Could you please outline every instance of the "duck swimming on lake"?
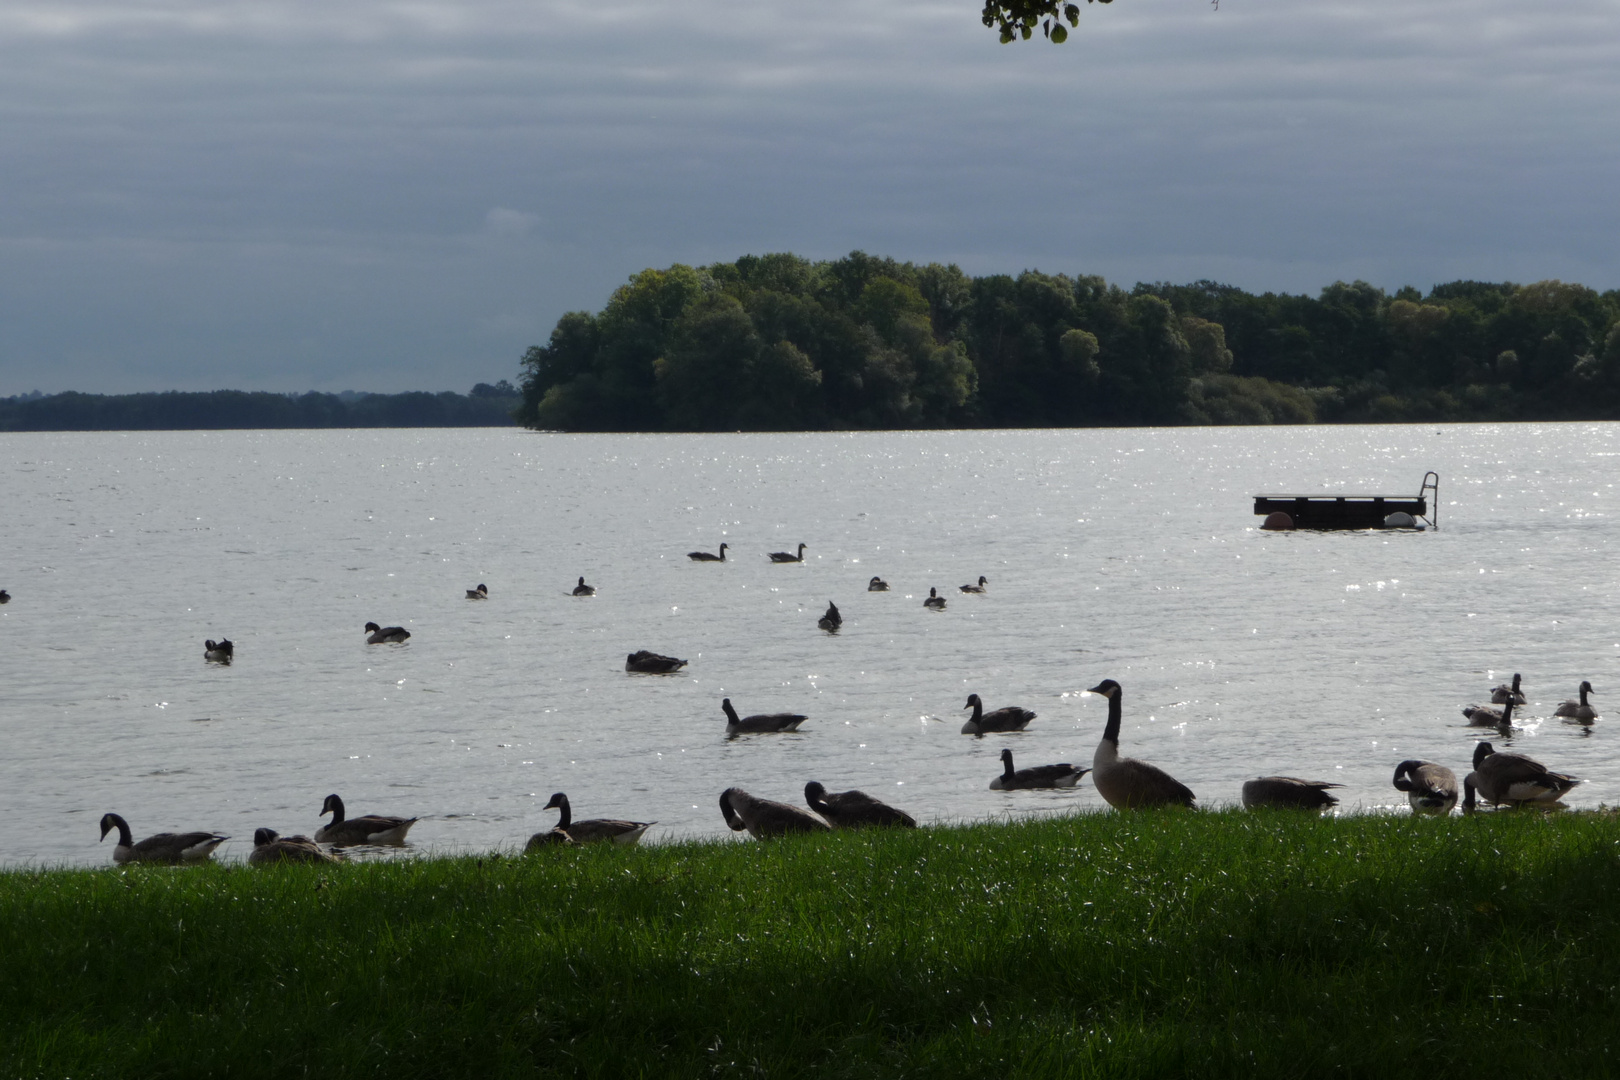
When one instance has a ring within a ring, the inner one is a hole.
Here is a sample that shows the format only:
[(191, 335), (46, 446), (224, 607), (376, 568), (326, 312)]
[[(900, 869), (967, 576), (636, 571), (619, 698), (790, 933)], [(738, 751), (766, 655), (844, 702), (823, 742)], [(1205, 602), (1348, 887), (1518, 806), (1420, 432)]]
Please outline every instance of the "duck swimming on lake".
[(466, 590), (466, 598), (470, 600), (483, 600), (488, 598), (488, 590), (485, 584), (481, 583), (474, 589)]
[(364, 629), (370, 633), (367, 639), (367, 644), (392, 643), (402, 643), (411, 637), (411, 633), (400, 626), (380, 627), (376, 622), (367, 622)]
[(867, 827), (896, 827), (915, 828), (917, 823), (911, 816), (863, 792), (854, 790), (830, 794), (820, 782), (812, 781), (805, 784), (806, 803), (837, 829), (851, 829)]
[(986, 587), (988, 583), (986, 578), (981, 575), (978, 579), (977, 584), (972, 584), (959, 586), (959, 591), (963, 593), (974, 594), (982, 594), (987, 591)]
[(229, 837), (225, 835), (204, 831), (181, 833), (159, 833), (137, 842), (133, 842), (130, 827), (121, 815), (107, 812), (100, 820), (101, 840), (111, 831), (116, 829), (119, 836), (112, 853), (115, 864), (148, 863), (174, 865), (188, 863), (197, 863), (208, 860), (215, 849)]
[(923, 605), (927, 608), (938, 610), (944, 610), (946, 606), (946, 602), (945, 598), (939, 597), (935, 588), (931, 587), (929, 597), (923, 601)]
[(728, 826), (734, 831), (747, 831), (757, 840), (798, 832), (830, 831), (830, 826), (820, 818), (806, 810), (788, 804), (754, 797), (739, 787), (725, 789), (719, 797), (719, 805)]
[(1242, 802), (1245, 808), (1270, 807), (1320, 810), (1336, 805), (1339, 800), (1324, 789), (1343, 787), (1337, 783), (1306, 780), (1282, 776), (1267, 776), (1244, 782), (1242, 789)]
[(1066, 763), (1046, 765), (1017, 770), (1013, 767), (1013, 756), (1010, 749), (1003, 749), (1000, 755), (1003, 765), (1003, 772), (989, 783), (990, 790), (1013, 790), (1073, 787), (1088, 772), (1092, 770)]
[(344, 801), (336, 794), (331, 794), (324, 801), (321, 815), (333, 814), (332, 821), (317, 830), (314, 839), (318, 842), (327, 843), (337, 846), (372, 845), (403, 846), (409, 830), (419, 819), (377, 815), (368, 815), (352, 819), (346, 819)]
[(739, 718), (729, 698), (724, 698), (722, 704), (722, 709), (727, 718), (727, 735), (754, 733), (794, 732), (807, 717), (806, 715), (785, 713), (773, 714), (759, 714)]
[(1410, 759), (1401, 762), (1395, 769), (1393, 787), (1408, 793), (1409, 804), (1415, 813), (1447, 816), (1457, 803), (1458, 789), (1456, 777), (1451, 769), (1428, 761)]
[(769, 559), (774, 563), (802, 563), (806, 544), (799, 543), (797, 554), (786, 552), (774, 552), (769, 554)]
[(229, 665), (233, 659), (234, 647), (233, 643), (227, 638), (216, 642), (210, 639), (205, 641), (205, 661)]
[[(608, 842), (634, 846), (653, 823), (614, 819), (588, 819), (577, 821), (572, 820), (569, 801), (565, 793), (559, 792), (553, 794), (544, 809), (559, 809), (560, 817), (553, 831), (563, 832), (576, 843)], [(528, 849), (554, 841), (547, 838), (545, 833), (538, 833), (529, 840)]]
[(1098, 791), (1109, 804), (1117, 809), (1169, 806), (1194, 807), (1195, 794), (1161, 769), (1140, 760), (1120, 757), (1119, 736), (1122, 718), (1122, 687), (1113, 679), (1106, 679), (1088, 692), (1108, 698), (1108, 718), (1102, 738), (1094, 755), (1093, 780)]
[(889, 591), (890, 587), (885, 581), (878, 576), (873, 576), (869, 581), (867, 588), (868, 592)]
[(1006, 706), (985, 714), (979, 694), (970, 694), (963, 709), (971, 708), (974, 712), (961, 729), (961, 733), (978, 736), (988, 733), (1001, 733), (1021, 731), (1038, 715), (1034, 712), (1017, 706)]
[(694, 561), (726, 561), (726, 556), (727, 544), (723, 542), (719, 547), (719, 554), (700, 551), (688, 552), (688, 558)]
[(1580, 683), (1578, 700), (1567, 700), (1558, 706), (1553, 715), (1583, 723), (1589, 723), (1599, 718), (1594, 708), (1590, 706), (1587, 699), (1592, 690), (1591, 684), (1587, 681)]
[(642, 650), (627, 655), (626, 672), (665, 674), (673, 673), (686, 666), (689, 661)]
[(583, 576), (579, 576), (577, 585), (572, 591), (572, 595), (577, 596), (593, 596), (595, 593), (595, 588), (586, 584)]

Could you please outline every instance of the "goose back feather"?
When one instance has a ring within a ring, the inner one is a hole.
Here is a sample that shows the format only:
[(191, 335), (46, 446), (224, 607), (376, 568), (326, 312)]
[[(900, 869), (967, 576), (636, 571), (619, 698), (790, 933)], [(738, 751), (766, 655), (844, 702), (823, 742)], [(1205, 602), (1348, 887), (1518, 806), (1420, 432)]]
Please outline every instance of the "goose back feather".
[(828, 824), (807, 810), (787, 804), (755, 797), (740, 788), (733, 787), (725, 790), (719, 797), (720, 808), (729, 827), (734, 831), (746, 831), (757, 840), (799, 832), (831, 831)]

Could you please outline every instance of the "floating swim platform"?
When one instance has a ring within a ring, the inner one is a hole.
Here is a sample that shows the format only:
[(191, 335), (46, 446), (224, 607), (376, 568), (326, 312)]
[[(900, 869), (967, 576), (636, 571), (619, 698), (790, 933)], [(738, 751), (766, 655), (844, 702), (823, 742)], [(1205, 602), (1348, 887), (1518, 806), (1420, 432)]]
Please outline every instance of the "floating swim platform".
[[(1306, 529), (1327, 530), (1401, 529), (1417, 531), (1437, 527), (1438, 474), (1430, 470), (1425, 475), (1417, 497), (1382, 495), (1254, 495), (1254, 514), (1267, 518), (1261, 527), (1270, 530)], [(1430, 513), (1431, 497), (1436, 509)]]

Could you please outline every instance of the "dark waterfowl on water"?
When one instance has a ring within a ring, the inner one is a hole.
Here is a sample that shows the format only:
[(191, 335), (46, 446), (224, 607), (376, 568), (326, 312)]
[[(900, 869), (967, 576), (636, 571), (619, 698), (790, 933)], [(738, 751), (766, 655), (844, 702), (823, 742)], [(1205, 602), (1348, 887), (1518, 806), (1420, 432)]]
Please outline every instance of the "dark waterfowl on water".
[(931, 587), (929, 597), (923, 601), (923, 605), (928, 608), (936, 610), (943, 610), (946, 606), (946, 599), (938, 596), (936, 588)]
[(135, 843), (130, 828), (121, 814), (107, 813), (100, 819), (100, 838), (103, 842), (108, 833), (114, 830), (118, 831), (118, 839), (113, 850), (114, 863), (149, 863), (173, 865), (206, 861), (220, 844), (230, 837), (226, 835), (205, 831), (178, 833), (159, 833)]
[(877, 576), (873, 576), (869, 581), (867, 588), (868, 592), (889, 591), (890, 587), (887, 582)]
[(343, 800), (336, 794), (331, 794), (324, 801), (321, 815), (333, 814), (332, 821), (317, 830), (314, 839), (319, 842), (342, 846), (365, 845), (403, 845), (408, 832), (418, 819), (378, 815), (368, 815), (351, 819), (346, 818)]
[(963, 593), (976, 594), (984, 594), (987, 590), (987, 579), (981, 575), (978, 579), (977, 584), (971, 584), (959, 586), (959, 591)]
[(400, 626), (380, 627), (376, 622), (368, 622), (364, 629), (370, 633), (367, 639), (367, 644), (392, 643), (402, 643), (411, 637), (411, 633)]
[(829, 602), (828, 608), (824, 615), (818, 620), (818, 625), (821, 629), (831, 632), (836, 632), (841, 626), (843, 620), (835, 603)]
[(725, 789), (719, 797), (719, 805), (728, 826), (734, 831), (748, 831), (756, 840), (798, 832), (830, 831), (830, 826), (820, 818), (804, 809), (784, 803), (754, 797), (739, 787)]
[(1053, 764), (1014, 770), (1012, 750), (1004, 748), (1000, 755), (1003, 765), (1003, 772), (989, 783), (990, 790), (1013, 790), (1068, 787), (1074, 787), (1082, 777), (1091, 770), (1068, 763)]
[(1245, 808), (1271, 807), (1319, 810), (1336, 805), (1339, 800), (1325, 789), (1343, 787), (1338, 783), (1306, 780), (1282, 776), (1267, 776), (1245, 782), (1242, 788), (1242, 802)]
[(774, 563), (798, 563), (803, 562), (803, 553), (808, 545), (800, 543), (796, 554), (787, 552), (774, 552), (769, 554), (769, 559)]
[(485, 584), (481, 583), (474, 589), (466, 590), (466, 598), (470, 600), (483, 600), (488, 598), (488, 590)]
[(1489, 741), (1476, 744), (1473, 770), (1464, 780), (1464, 810), (1470, 812), (1475, 808), (1476, 796), (1494, 805), (1555, 802), (1582, 781), (1570, 775), (1552, 772), (1540, 763), (1526, 756), (1514, 753), (1497, 753)]
[(223, 664), (230, 664), (234, 655), (234, 644), (227, 638), (217, 642), (211, 639), (205, 641), (205, 661)]
[(577, 585), (572, 591), (572, 595), (577, 596), (593, 596), (596, 591), (594, 587), (586, 584), (583, 576), (579, 576)]
[(9, 592), (4, 589), (0, 589), (0, 604), (5, 604), (10, 602), (11, 598)]
[(722, 701), (722, 709), (727, 718), (727, 735), (752, 733), (791, 732), (796, 731), (800, 724), (807, 719), (806, 715), (785, 713), (771, 714), (758, 714), (739, 718), (729, 698)]
[(1102, 738), (1094, 754), (1093, 781), (1098, 791), (1109, 804), (1117, 809), (1169, 806), (1193, 807), (1196, 796), (1192, 791), (1158, 767), (1136, 759), (1120, 757), (1119, 736), (1122, 718), (1122, 689), (1115, 680), (1107, 679), (1088, 691), (1108, 698), (1108, 718)]
[(915, 828), (917, 823), (911, 816), (859, 790), (829, 793), (820, 782), (812, 781), (805, 784), (806, 803), (837, 829), (849, 829), (886, 826)]
[(1520, 673), (1515, 673), (1512, 678), (1511, 684), (1502, 684), (1494, 688), (1492, 692), (1492, 703), (1497, 705), (1509, 703), (1520, 705), (1526, 704), (1526, 699), (1521, 690), (1521, 677)]
[(963, 708), (973, 710), (972, 716), (966, 721), (961, 729), (962, 734), (978, 735), (1022, 731), (1038, 714), (1018, 706), (1007, 706), (987, 713), (983, 711), (982, 701), (977, 693), (970, 694)]
[(281, 837), (273, 828), (258, 828), (255, 832), (253, 849), (246, 860), (253, 865), (270, 865), (287, 862), (308, 863), (332, 863), (341, 861), (337, 856), (324, 850), (310, 838), (300, 835)]
[(688, 552), (688, 558), (694, 561), (725, 561), (726, 557), (727, 543), (721, 543), (718, 554), (700, 551)]
[(1579, 698), (1567, 700), (1558, 706), (1554, 715), (1584, 723), (1589, 723), (1598, 719), (1599, 715), (1588, 702), (1588, 697), (1593, 691), (1589, 681), (1583, 681), (1579, 688)]
[(664, 674), (673, 673), (687, 665), (688, 661), (643, 650), (639, 650), (627, 655), (626, 672)]
[[(1504, 703), (1503, 708), (1484, 705), (1471, 705), (1463, 708), (1462, 713), (1468, 721), (1470, 726), (1504, 728), (1510, 726), (1511, 710), (1514, 704), (1510, 701)], [(1505, 715), (1503, 709), (1508, 710)]]
[(1401, 762), (1395, 769), (1393, 785), (1396, 789), (1407, 793), (1410, 806), (1414, 812), (1431, 815), (1448, 815), (1458, 801), (1458, 786), (1456, 776), (1450, 768), (1427, 761), (1411, 759)]
[[(565, 793), (558, 792), (553, 794), (544, 809), (559, 809), (560, 817), (552, 832), (561, 831), (577, 843), (607, 842), (629, 845), (636, 844), (648, 828), (657, 822), (644, 822), (616, 819), (588, 819), (577, 821), (572, 820), (570, 803)], [(546, 835), (541, 833), (530, 839), (529, 846), (534, 847), (537, 839)], [(541, 839), (542, 843), (556, 842)]]

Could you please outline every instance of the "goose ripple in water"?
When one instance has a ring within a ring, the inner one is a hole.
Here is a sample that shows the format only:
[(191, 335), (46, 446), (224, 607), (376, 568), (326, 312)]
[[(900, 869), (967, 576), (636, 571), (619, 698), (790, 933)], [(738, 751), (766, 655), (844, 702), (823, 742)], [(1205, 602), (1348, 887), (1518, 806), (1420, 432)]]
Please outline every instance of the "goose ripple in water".
[(227, 835), (204, 831), (181, 833), (159, 833), (137, 842), (133, 842), (130, 828), (122, 815), (107, 812), (100, 820), (100, 838), (103, 842), (108, 833), (116, 829), (119, 837), (113, 850), (113, 859), (116, 864), (135, 863), (149, 863), (171, 865), (198, 863), (208, 860), (216, 848), (227, 839)]
[(806, 544), (799, 543), (797, 554), (786, 552), (774, 552), (769, 554), (769, 559), (774, 563), (802, 563)]
[(739, 718), (729, 698), (722, 701), (722, 709), (727, 718), (727, 735), (753, 733), (795, 732), (800, 724), (807, 719), (806, 715), (785, 713), (771, 714), (759, 714)]
[(227, 638), (216, 642), (211, 639), (205, 641), (205, 661), (227, 665), (232, 662), (234, 654), (234, 644)]
[(411, 633), (400, 626), (380, 627), (376, 622), (367, 622), (364, 629), (369, 633), (367, 644), (392, 643), (402, 643), (411, 637)]
[(1521, 754), (1496, 752), (1491, 743), (1482, 741), (1475, 746), (1473, 769), (1464, 780), (1464, 812), (1471, 813), (1475, 809), (1476, 795), (1494, 805), (1555, 802), (1582, 781), (1570, 775), (1552, 772), (1539, 762)]
[(973, 715), (964, 723), (960, 733), (978, 736), (988, 733), (1001, 733), (1022, 731), (1038, 715), (1032, 711), (1016, 706), (1003, 707), (988, 713), (984, 713), (980, 696), (975, 693), (969, 696), (963, 708), (973, 709)]
[(1122, 758), (1119, 754), (1119, 735), (1122, 718), (1122, 687), (1113, 679), (1107, 679), (1087, 692), (1108, 698), (1108, 719), (1102, 738), (1094, 755), (1093, 782), (1104, 799), (1116, 809), (1168, 806), (1194, 807), (1195, 794), (1157, 766), (1132, 758)]
[(827, 611), (818, 621), (818, 626), (822, 629), (829, 632), (836, 632), (841, 628), (842, 620), (841, 614), (833, 602), (829, 602)]
[(719, 553), (717, 554), (701, 551), (688, 552), (689, 559), (696, 561), (710, 562), (717, 561), (726, 561), (726, 552), (728, 545), (723, 542), (719, 547)]
[(1505, 704), (1510, 702), (1516, 705), (1526, 705), (1526, 699), (1521, 690), (1521, 676), (1518, 672), (1512, 676), (1511, 684), (1502, 684), (1492, 689), (1492, 704)]
[(989, 783), (990, 790), (1015, 790), (1072, 787), (1088, 772), (1092, 770), (1066, 763), (1039, 766), (1018, 770), (1014, 770), (1012, 750), (1003, 748), (1000, 755), (1003, 765), (1003, 772)]
[(670, 674), (687, 665), (688, 661), (643, 650), (639, 650), (627, 655), (626, 672), (634, 673)]
[(376, 845), (401, 846), (405, 843), (406, 835), (418, 819), (378, 815), (368, 815), (351, 819), (346, 818), (343, 800), (336, 794), (331, 794), (324, 801), (321, 815), (333, 814), (332, 821), (316, 830), (314, 839), (318, 842), (327, 843), (337, 846)]
[(978, 579), (977, 584), (972, 584), (959, 586), (959, 591), (963, 593), (974, 594), (982, 594), (987, 591), (986, 587), (988, 583), (986, 578), (981, 575)]
[(1593, 691), (1589, 681), (1582, 681), (1579, 688), (1579, 700), (1568, 699), (1556, 708), (1554, 715), (1581, 723), (1591, 723), (1600, 717), (1588, 702), (1588, 697)]
[(1337, 805), (1340, 800), (1328, 793), (1326, 789), (1343, 787), (1338, 783), (1306, 780), (1283, 776), (1267, 776), (1245, 782), (1242, 788), (1242, 804), (1246, 808), (1268, 807), (1321, 810)]
[(831, 831), (827, 823), (808, 811), (788, 804), (754, 797), (739, 787), (725, 789), (719, 797), (719, 805), (728, 826), (734, 831), (746, 831), (757, 840), (798, 832), (812, 832)]
[(868, 592), (889, 591), (890, 586), (878, 576), (873, 576), (869, 581), (867, 588)]
[(1407, 793), (1409, 804), (1415, 813), (1441, 816), (1448, 815), (1457, 803), (1458, 793), (1457, 780), (1452, 770), (1436, 763), (1414, 759), (1401, 761), (1394, 772), (1393, 785), (1396, 789)]
[(851, 829), (869, 827), (896, 827), (915, 828), (918, 824), (911, 816), (859, 790), (829, 793), (820, 782), (812, 781), (806, 784), (805, 795), (807, 804), (837, 829)]
[(577, 596), (594, 596), (596, 591), (594, 587), (586, 584), (583, 576), (579, 576), (577, 585), (572, 591), (572, 595)]
[(944, 610), (946, 606), (946, 599), (938, 596), (936, 588), (931, 587), (929, 597), (923, 601), (923, 605), (927, 608), (938, 610)]
[(488, 590), (485, 584), (481, 583), (474, 589), (466, 590), (466, 598), (470, 600), (483, 600), (488, 598)]
[(253, 849), (247, 860), (250, 865), (273, 865), (281, 863), (332, 863), (343, 861), (337, 856), (324, 850), (310, 838), (300, 835), (281, 837), (275, 829), (259, 828), (255, 832)]
[(614, 819), (588, 819), (577, 821), (572, 820), (570, 803), (565, 793), (558, 792), (553, 794), (544, 809), (559, 809), (560, 816), (555, 828), (534, 834), (524, 850), (528, 851), (557, 842), (551, 834), (560, 832), (576, 843), (608, 842), (634, 846), (650, 826), (657, 823)]

